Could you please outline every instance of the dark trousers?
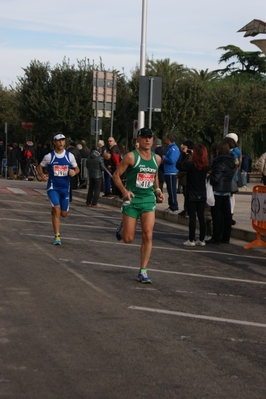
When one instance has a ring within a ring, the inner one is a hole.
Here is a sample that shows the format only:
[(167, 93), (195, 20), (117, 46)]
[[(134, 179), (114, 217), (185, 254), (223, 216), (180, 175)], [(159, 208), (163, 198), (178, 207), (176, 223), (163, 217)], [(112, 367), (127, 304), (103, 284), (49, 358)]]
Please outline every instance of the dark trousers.
[(188, 207), (188, 203), (187, 194), (186, 196), (187, 192), (187, 187), (185, 186), (183, 186), (183, 190), (184, 202), (184, 209), (187, 213)]
[(168, 202), (169, 208), (173, 211), (174, 211), (178, 210), (178, 206), (176, 189), (177, 179), (176, 175), (165, 175), (165, 181), (167, 186), (168, 198)]
[(104, 189), (104, 193), (107, 195), (111, 193), (111, 177), (104, 169), (104, 183), (105, 187)]
[(200, 235), (199, 237), (200, 241), (204, 241), (205, 235), (205, 218), (204, 214), (205, 208), (205, 201), (193, 201), (187, 200), (187, 207), (189, 218), (189, 238), (190, 242), (195, 240), (196, 222), (196, 217), (197, 215), (199, 221)]
[(102, 178), (89, 178), (89, 186), (86, 203), (89, 205), (97, 205), (98, 200), (99, 198), (101, 187), (102, 182)]
[(229, 241), (231, 233), (231, 219), (232, 221), (231, 211), (230, 196), (223, 196), (215, 195), (215, 205), (211, 207), (211, 211), (213, 223), (213, 234), (212, 238), (217, 241), (221, 241), (221, 239), (224, 241)]

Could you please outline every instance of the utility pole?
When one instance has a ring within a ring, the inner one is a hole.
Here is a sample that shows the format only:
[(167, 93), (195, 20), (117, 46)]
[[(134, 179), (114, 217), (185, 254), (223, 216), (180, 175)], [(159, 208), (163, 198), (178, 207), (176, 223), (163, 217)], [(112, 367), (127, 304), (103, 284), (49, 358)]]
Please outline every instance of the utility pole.
[(7, 122), (5, 122), (5, 134), (6, 138), (5, 149), (6, 160), (5, 175), (6, 180), (7, 178), (7, 148), (8, 142), (7, 144), (8, 138), (8, 133), (7, 126)]
[[(143, 0), (142, 3), (142, 21), (141, 36), (140, 57), (140, 76), (145, 76), (146, 72), (146, 40), (147, 20), (147, 1), (149, 0)], [(138, 129), (140, 129), (144, 127), (145, 121), (145, 115), (144, 111), (139, 111), (138, 114)]]

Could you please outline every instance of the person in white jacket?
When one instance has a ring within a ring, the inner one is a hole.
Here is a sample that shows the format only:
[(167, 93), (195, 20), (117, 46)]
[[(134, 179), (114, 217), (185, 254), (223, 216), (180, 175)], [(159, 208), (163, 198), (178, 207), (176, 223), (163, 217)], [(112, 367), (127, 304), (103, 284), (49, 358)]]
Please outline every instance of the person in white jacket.
[(263, 184), (266, 185), (266, 152), (264, 153), (263, 153), (259, 159), (258, 163), (258, 167), (259, 171), (262, 175)]

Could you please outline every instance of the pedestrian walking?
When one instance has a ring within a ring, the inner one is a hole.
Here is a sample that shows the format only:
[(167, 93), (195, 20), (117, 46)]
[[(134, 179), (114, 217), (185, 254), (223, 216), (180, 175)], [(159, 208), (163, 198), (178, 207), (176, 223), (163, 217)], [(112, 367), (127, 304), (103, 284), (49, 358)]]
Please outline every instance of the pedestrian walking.
[[(158, 174), (158, 168), (161, 163), (161, 157), (152, 152), (151, 149), (153, 142), (153, 133), (151, 129), (144, 127), (138, 131), (137, 141), (140, 147), (126, 154), (114, 173), (113, 178), (115, 184), (122, 194), (123, 198), (122, 210), (123, 218), (121, 223), (117, 230), (116, 235), (117, 239), (129, 243), (134, 240), (137, 220), (140, 219), (142, 230), (141, 259), (140, 269), (138, 275), (138, 281), (144, 283), (151, 283), (152, 281), (147, 273), (147, 267), (150, 257), (152, 249), (152, 238), (155, 219), (156, 199), (164, 202), (164, 196), (159, 187)], [(124, 186), (121, 177), (126, 172), (126, 186)]]
[[(56, 133), (53, 139), (54, 150), (46, 155), (37, 167), (37, 171), (43, 181), (47, 181), (47, 192), (52, 208), (52, 223), (55, 236), (54, 237), (54, 245), (61, 245), (60, 228), (60, 216), (64, 217), (68, 216), (69, 208), (70, 178), (75, 176), (80, 172), (75, 158), (73, 154), (65, 150), (65, 136), (61, 133)], [(44, 168), (48, 167), (48, 174), (44, 174)]]

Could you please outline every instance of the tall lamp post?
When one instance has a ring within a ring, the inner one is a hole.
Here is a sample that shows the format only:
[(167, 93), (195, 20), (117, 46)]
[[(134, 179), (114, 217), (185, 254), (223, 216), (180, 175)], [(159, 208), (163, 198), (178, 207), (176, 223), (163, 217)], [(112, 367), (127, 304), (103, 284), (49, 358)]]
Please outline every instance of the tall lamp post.
[[(140, 57), (140, 76), (145, 76), (146, 72), (146, 40), (147, 20), (147, 0), (143, 0), (142, 3), (142, 21), (141, 36)], [(138, 129), (140, 129), (144, 127), (145, 117), (145, 112), (143, 111), (139, 111), (138, 114)]]

